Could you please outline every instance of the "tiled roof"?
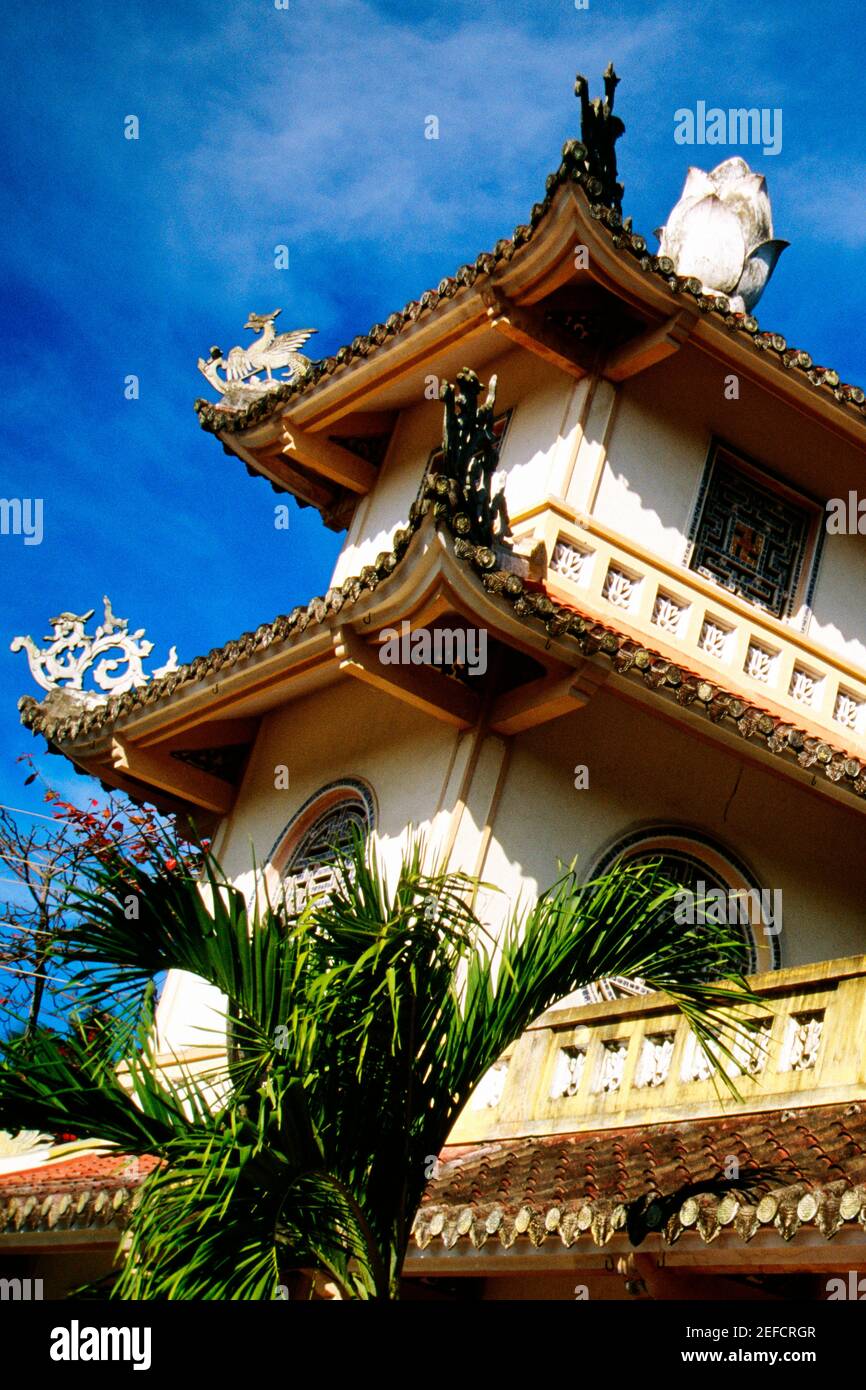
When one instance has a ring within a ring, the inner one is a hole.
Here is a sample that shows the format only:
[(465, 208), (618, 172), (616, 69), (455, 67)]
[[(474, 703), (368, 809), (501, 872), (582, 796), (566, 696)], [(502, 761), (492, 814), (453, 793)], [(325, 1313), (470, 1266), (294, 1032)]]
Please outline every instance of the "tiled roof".
[(866, 416), (866, 392), (858, 386), (842, 383), (838, 371), (815, 364), (809, 352), (789, 346), (783, 335), (762, 329), (753, 315), (731, 313), (726, 297), (704, 295), (699, 280), (675, 275), (671, 259), (649, 253), (645, 236), (631, 232), (631, 218), (624, 221), (618, 211), (593, 200), (601, 194), (600, 184), (587, 173), (585, 145), (573, 139), (563, 146), (561, 164), (547, 177), (545, 198), (533, 207), (529, 223), (518, 226), (510, 237), (499, 240), (491, 252), (483, 253), (420, 297), (321, 361), (315, 363), (303, 377), (280, 386), (243, 409), (232, 411), (199, 398), (194, 405), (203, 429), (215, 433), (238, 433), (276, 414), (286, 402), (311, 390), (321, 381), (357, 359), (367, 357), (443, 303), (512, 259), (519, 248), (531, 240), (561, 186), (573, 184), (583, 188), (589, 200), (589, 215), (608, 229), (613, 246), (633, 259), (644, 273), (660, 280), (678, 297), (689, 300), (703, 315), (712, 315), (740, 340), (750, 341), (756, 351), (772, 353), (783, 367), (797, 373), (817, 391), (836, 400), (840, 406)]
[(55, 1231), (123, 1227), (130, 1213), (136, 1190), (160, 1160), (149, 1156), (133, 1158), (127, 1155), (110, 1154), (102, 1156), (86, 1156), (0, 1176), (0, 1235)]
[[(814, 1228), (828, 1239), (845, 1225), (866, 1228), (866, 1104), (849, 1103), (743, 1116), (662, 1124), (552, 1138), (535, 1138), (489, 1143), (448, 1156), (428, 1189), (413, 1229), (414, 1243), (423, 1250), (435, 1241), (449, 1248), (464, 1240), (479, 1248), (491, 1240), (509, 1248), (517, 1240), (535, 1246), (560, 1240), (567, 1248), (580, 1240), (602, 1246), (621, 1230), (636, 1244), (655, 1230), (671, 1245), (690, 1229), (708, 1243), (727, 1231), (746, 1243), (760, 1230), (774, 1231), (788, 1241), (803, 1227)], [(738, 1164), (742, 1189), (718, 1181), (733, 1156)]]
[(502, 567), (495, 549), (474, 545), (462, 538), (455, 485), (449, 478), (432, 475), (425, 480), (422, 499), (410, 509), (409, 526), (394, 533), (393, 548), (337, 587), (299, 607), (146, 685), (83, 710), (63, 695), (40, 702), (28, 696), (18, 701), (22, 724), (57, 745), (110, 728), (130, 714), (149, 708), (183, 687), (219, 671), (235, 669), (265, 650), (289, 644), (308, 629), (323, 625), (387, 579), (400, 563), (424, 517), (432, 511), (436, 524), (446, 526), (453, 534), (455, 555), (477, 572), (487, 590), (511, 604), (515, 613), (527, 622), (540, 624), (551, 637), (573, 640), (582, 656), (605, 656), (616, 670), (748, 740), (754, 740), (775, 756), (795, 761), (859, 797), (866, 797), (866, 762), (808, 730), (802, 729), (679, 665), (631, 637), (549, 597), (543, 586)]

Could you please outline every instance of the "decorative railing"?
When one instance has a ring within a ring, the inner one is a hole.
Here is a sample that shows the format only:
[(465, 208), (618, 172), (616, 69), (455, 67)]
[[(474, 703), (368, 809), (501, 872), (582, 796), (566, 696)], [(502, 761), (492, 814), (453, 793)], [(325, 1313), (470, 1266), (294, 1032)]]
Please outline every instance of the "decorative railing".
[(516, 539), (544, 539), (548, 556), (548, 584), (554, 596), (609, 625), (616, 626), (714, 682), (763, 707), (773, 707), (795, 723), (825, 729), (829, 738), (856, 752), (866, 748), (866, 667), (858, 668), (784, 622), (762, 612), (695, 572), (648, 555), (638, 546), (588, 517), (576, 522), (551, 506), (513, 522)]
[(448, 1143), (478, 1142), (494, 1138), (564, 1133), (668, 1121), (866, 1099), (866, 1055), (862, 1043), (866, 1021), (866, 955), (752, 976), (749, 984), (762, 1001), (743, 1010), (758, 1026), (739, 1033), (724, 1064), (740, 1097), (736, 1099), (715, 1074), (686, 1021), (663, 994), (552, 1009), (523, 1035), (474, 1092)]

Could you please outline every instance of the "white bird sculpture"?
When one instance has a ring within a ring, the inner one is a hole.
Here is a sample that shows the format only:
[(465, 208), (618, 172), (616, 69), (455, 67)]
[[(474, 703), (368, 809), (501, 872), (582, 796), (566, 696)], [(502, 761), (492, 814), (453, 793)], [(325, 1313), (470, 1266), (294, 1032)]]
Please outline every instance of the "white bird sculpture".
[[(272, 371), (288, 367), (294, 376), (304, 374), (311, 361), (298, 351), (316, 330), (312, 329), (300, 329), (287, 333), (276, 335), (274, 321), (282, 311), (278, 309), (267, 315), (249, 314), (245, 329), (259, 332), (261, 336), (245, 349), (236, 348), (231, 350), (226, 365), (226, 376), (233, 381), (257, 371), (264, 370), (269, 381), (273, 380)], [(238, 353), (238, 360), (233, 364), (234, 353)]]

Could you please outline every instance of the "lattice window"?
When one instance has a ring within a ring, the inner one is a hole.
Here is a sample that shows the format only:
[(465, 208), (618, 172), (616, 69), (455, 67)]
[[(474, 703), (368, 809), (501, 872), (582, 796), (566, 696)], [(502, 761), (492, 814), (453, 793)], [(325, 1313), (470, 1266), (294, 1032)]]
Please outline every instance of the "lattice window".
[(310, 899), (331, 893), (337, 881), (339, 858), (351, 848), (355, 831), (365, 837), (369, 832), (369, 814), (365, 804), (353, 798), (346, 798), (333, 805), (315, 820), (302, 837), (292, 854), (284, 871), (287, 904), (292, 911), (300, 912)]
[(846, 728), (859, 733), (862, 732), (866, 707), (866, 703), (850, 692), (840, 688), (837, 695), (834, 713), (834, 719)]
[(652, 617), (652, 622), (657, 625), (664, 631), (674, 635), (679, 635), (687, 605), (683, 604), (671, 595), (659, 590), (655, 600)]
[(714, 619), (706, 618), (703, 623), (698, 644), (701, 650), (721, 660), (727, 659), (728, 648), (733, 629), (721, 623)]
[(619, 607), (628, 609), (634, 607), (640, 587), (641, 579), (611, 564), (605, 577), (601, 596), (612, 604)]
[(675, 1034), (672, 1032), (663, 1034), (649, 1035), (644, 1038), (635, 1075), (635, 1086), (639, 1088), (650, 1088), (662, 1085), (667, 1078), (670, 1068), (673, 1051)]
[(579, 584), (585, 582), (591, 557), (591, 552), (585, 549), (577, 547), (571, 542), (560, 538), (555, 545), (550, 565), (552, 570), (574, 583)]
[(778, 653), (755, 642), (750, 642), (748, 649), (744, 669), (747, 675), (754, 679), (763, 683), (772, 683)]
[(790, 614), (812, 538), (817, 534), (818, 512), (803, 499), (802, 504), (749, 468), (738, 466), (727, 452), (719, 451), (713, 461), (703, 491), (697, 519), (692, 531), (693, 544), (690, 565), (695, 570), (774, 616), (782, 617)]
[(792, 698), (811, 707), (816, 706), (822, 684), (822, 677), (802, 667), (796, 666), (793, 672), (789, 692)]
[(584, 1074), (586, 1059), (586, 1050), (573, 1046), (567, 1046), (560, 1049), (556, 1060), (550, 1093), (552, 1098), (560, 1098), (574, 1096), (578, 1091)]

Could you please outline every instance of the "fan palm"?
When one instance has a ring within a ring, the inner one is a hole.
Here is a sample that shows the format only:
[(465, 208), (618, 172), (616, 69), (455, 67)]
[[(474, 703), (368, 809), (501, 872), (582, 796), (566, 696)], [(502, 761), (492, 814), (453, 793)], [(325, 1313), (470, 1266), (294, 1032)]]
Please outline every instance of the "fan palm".
[[(462, 874), (426, 869), (423, 844), (413, 842), (394, 875), (386, 875), (373, 850), (359, 839), (339, 860), (334, 889), (294, 914), (262, 893), (250, 903), (208, 857), (200, 875), (117, 859), (96, 866), (73, 933), (84, 1005), (112, 995), (126, 1006), (99, 1030), (76, 1028), (65, 1038), (43, 1035), (9, 1045), (0, 1072), (0, 1106), (5, 1124), (92, 1134), (133, 1154), (154, 1154), (163, 1161), (142, 1187), (115, 1293), (128, 1298), (272, 1298), (282, 1270), (323, 1270), (346, 1298), (397, 1298), (409, 1232), (431, 1168), (470, 1093), (503, 1052), (544, 1010), (576, 988), (608, 975), (637, 977), (672, 997), (718, 1068), (747, 1021), (739, 1006), (752, 999), (742, 979), (744, 942), (725, 927), (685, 928), (674, 921), (672, 898), (678, 888), (651, 865), (617, 867), (584, 885), (570, 869), (528, 909), (515, 909), (493, 939), (472, 908), (477, 884)], [(205, 1075), (158, 1066), (153, 1039), (152, 981), (167, 968), (188, 971), (220, 990), (226, 1002), (228, 1045), (225, 1063)], [(129, 921), (130, 893), (137, 901), (138, 919)]]

